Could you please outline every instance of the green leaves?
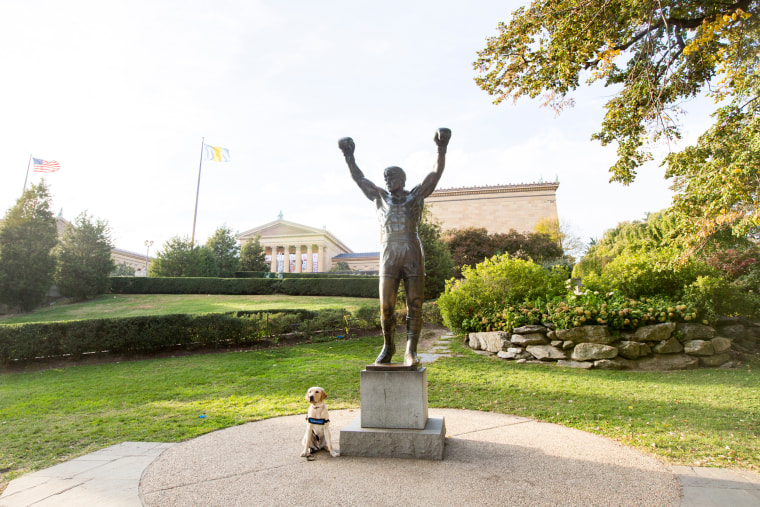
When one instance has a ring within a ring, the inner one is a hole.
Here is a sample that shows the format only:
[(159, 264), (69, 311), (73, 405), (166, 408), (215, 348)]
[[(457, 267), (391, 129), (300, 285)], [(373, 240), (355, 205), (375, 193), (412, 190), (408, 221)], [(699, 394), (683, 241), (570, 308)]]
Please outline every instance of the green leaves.
[(713, 0), (671, 1), (663, 2), (620, 0), (534, 0), (529, 7), (514, 11), (511, 22), (498, 24), (498, 35), (488, 39), (486, 48), (478, 52), (476, 83), (499, 103), (508, 99), (545, 97), (545, 104), (559, 111), (573, 101), (570, 95), (584, 78), (588, 83), (602, 79), (607, 86), (614, 86), (618, 93), (605, 105), (607, 110), (599, 131), (592, 137), (604, 144), (617, 143), (618, 159), (611, 168), (612, 180), (628, 184), (634, 180), (637, 168), (652, 158), (646, 142), (662, 137), (673, 140), (679, 138), (679, 103), (700, 93), (720, 74), (725, 78), (713, 92), (718, 99), (729, 96), (745, 87), (743, 80), (757, 71), (760, 24), (760, 1), (748, 0), (726, 3)]

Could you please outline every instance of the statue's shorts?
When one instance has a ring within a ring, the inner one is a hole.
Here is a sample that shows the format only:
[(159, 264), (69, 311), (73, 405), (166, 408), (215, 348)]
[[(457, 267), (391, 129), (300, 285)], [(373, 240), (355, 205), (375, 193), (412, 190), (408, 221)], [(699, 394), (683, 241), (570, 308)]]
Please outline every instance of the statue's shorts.
[(413, 238), (402, 238), (402, 240), (393, 239), (384, 241), (381, 246), (379, 276), (397, 279), (404, 279), (412, 277), (424, 277), (425, 272), (424, 267), (425, 264), (423, 250), (419, 239), (415, 234)]

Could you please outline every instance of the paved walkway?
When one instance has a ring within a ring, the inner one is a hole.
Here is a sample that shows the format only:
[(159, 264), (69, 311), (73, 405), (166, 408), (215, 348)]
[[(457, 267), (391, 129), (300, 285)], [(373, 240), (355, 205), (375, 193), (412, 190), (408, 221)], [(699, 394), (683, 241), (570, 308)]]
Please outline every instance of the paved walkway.
[[(722, 506), (743, 507), (760, 506), (760, 475), (738, 470), (669, 466), (658, 459), (605, 438), (556, 425), (508, 415), (448, 409), (430, 409), (430, 416), (445, 418), (447, 433), (444, 461), (434, 461), (330, 456), (320, 451), (313, 462), (300, 457), (300, 439), (305, 427), (302, 415), (269, 419), (222, 430), (179, 444), (126, 442), (12, 481), (0, 499), (0, 506), (67, 506), (308, 505), (419, 505), (423, 503), (473, 505), (513, 505)], [(359, 415), (359, 410), (338, 410), (331, 412), (333, 438), (339, 440), (339, 429)]]

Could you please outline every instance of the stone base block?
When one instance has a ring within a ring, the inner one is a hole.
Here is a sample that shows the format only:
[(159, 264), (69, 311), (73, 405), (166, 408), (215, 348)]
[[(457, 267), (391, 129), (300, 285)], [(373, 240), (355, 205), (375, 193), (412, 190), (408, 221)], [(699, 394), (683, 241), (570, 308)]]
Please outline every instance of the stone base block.
[(425, 429), (428, 416), (428, 406), (426, 368), (423, 367), (413, 371), (397, 371), (365, 370), (361, 371), (360, 384), (361, 406), (361, 428), (368, 428)]
[(385, 457), (437, 460), (443, 460), (445, 437), (445, 422), (443, 418), (429, 418), (423, 430), (407, 429), (363, 428), (360, 421), (361, 417), (357, 417), (340, 431), (340, 455), (346, 456)]

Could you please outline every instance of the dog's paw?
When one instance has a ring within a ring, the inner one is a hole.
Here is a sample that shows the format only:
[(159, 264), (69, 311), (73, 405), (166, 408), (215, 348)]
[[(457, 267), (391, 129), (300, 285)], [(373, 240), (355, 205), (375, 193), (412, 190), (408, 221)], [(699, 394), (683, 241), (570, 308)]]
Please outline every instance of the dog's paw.
[(338, 451), (333, 450), (329, 452), (333, 457), (337, 457), (340, 456), (340, 452)]
[(307, 449), (302, 452), (300, 456), (303, 457), (307, 457), (311, 455), (310, 449)]

